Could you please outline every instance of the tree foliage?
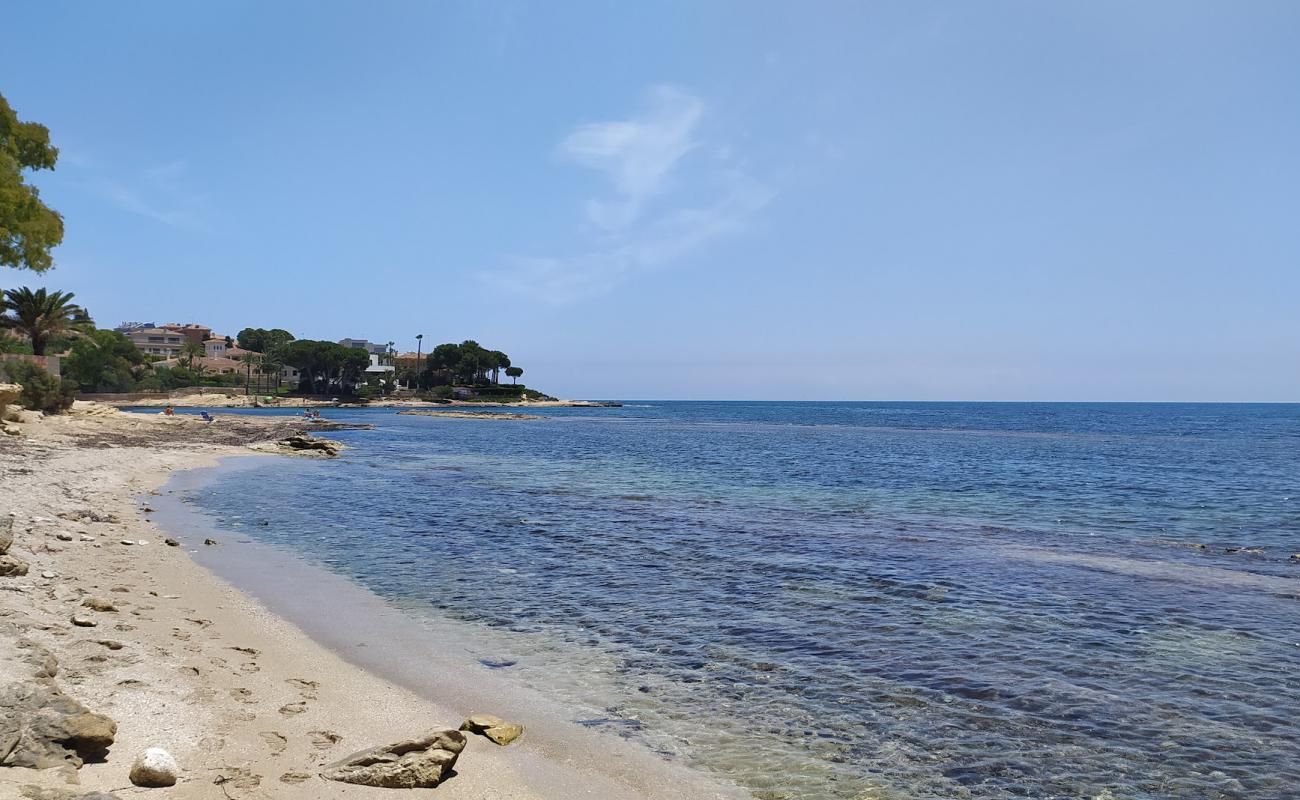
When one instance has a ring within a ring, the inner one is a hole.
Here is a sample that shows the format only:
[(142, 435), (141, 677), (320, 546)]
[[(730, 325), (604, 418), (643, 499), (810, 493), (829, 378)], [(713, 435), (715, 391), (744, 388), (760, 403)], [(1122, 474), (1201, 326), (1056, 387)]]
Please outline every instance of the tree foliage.
[(237, 334), (237, 343), (240, 348), (265, 354), (272, 354), (295, 340), (294, 334), (282, 329), (245, 328)]
[(73, 342), (68, 356), (62, 364), (65, 377), (76, 383), (83, 392), (128, 392), (139, 389), (138, 383), (149, 377), (145, 374), (146, 360), (143, 354), (132, 342), (120, 333), (110, 330), (93, 330)]
[(510, 359), (504, 352), (486, 349), (474, 340), (466, 340), (459, 344), (447, 343), (438, 345), (430, 352), (426, 364), (431, 371), (446, 373), (447, 377), (455, 382), (478, 385), (497, 382), (500, 370), (511, 368)]
[(24, 172), (28, 170), (54, 169), (59, 151), (50, 144), (48, 129), (38, 123), (20, 121), (4, 97), (0, 95), (0, 265), (33, 270), (39, 272), (49, 269), (53, 264), (51, 250), (63, 240), (63, 217), (43, 203), (36, 188), (24, 182)]
[(74, 294), (55, 291), (49, 294), (44, 288), (34, 291), (26, 287), (4, 291), (4, 299), (0, 307), (5, 313), (0, 319), (0, 325), (12, 328), (28, 337), (34, 354), (44, 356), (48, 343), (58, 338), (75, 334), (85, 327), (90, 320), (81, 308), (72, 302)]
[(351, 391), (370, 364), (369, 354), (364, 350), (342, 346), (334, 342), (315, 340), (294, 340), (283, 348), (283, 362), (297, 368), (302, 374), (302, 383), (310, 390), (320, 394), (326, 394), (334, 390), (345, 392)]

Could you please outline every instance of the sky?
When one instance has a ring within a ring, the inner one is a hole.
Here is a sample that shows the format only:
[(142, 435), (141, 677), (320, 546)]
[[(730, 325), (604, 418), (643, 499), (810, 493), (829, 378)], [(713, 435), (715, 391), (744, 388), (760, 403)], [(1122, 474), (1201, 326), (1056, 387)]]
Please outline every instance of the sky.
[(22, 118), (47, 124), (61, 155), (57, 169), (32, 178), (67, 223), (54, 270), (41, 275), (0, 268), (0, 285), (70, 289), (104, 328), (126, 321), (203, 323), (231, 336), (244, 327), (285, 327), (300, 338), (393, 340), (399, 349), (470, 338), (509, 354), (529, 385), (565, 397), (638, 399), (1300, 401), (1300, 4), (1292, 2), (860, 2), (349, 2), (92, 3), (46, 1), (5, 7), (0, 90)]

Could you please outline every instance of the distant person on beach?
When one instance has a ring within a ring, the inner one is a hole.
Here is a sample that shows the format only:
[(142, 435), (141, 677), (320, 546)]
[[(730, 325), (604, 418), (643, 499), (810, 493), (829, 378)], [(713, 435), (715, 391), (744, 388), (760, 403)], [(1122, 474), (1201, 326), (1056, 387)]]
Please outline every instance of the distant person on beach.
[(163, 414), (167, 416), (174, 416), (174, 409), (170, 404), (164, 408)]

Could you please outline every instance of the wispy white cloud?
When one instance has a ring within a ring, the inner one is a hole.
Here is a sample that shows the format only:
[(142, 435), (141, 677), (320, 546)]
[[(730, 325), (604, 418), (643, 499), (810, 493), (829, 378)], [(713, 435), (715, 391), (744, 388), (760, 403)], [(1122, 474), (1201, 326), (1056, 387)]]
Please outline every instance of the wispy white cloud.
[(560, 154), (578, 164), (603, 172), (612, 184), (617, 199), (591, 199), (586, 208), (589, 219), (598, 226), (615, 229), (632, 224), (641, 213), (646, 202), (662, 190), (673, 168), (696, 145), (692, 137), (704, 110), (703, 103), (697, 98), (675, 87), (661, 86), (651, 89), (649, 107), (645, 114), (631, 119), (581, 125), (561, 142)]
[[(565, 159), (605, 175), (613, 196), (593, 197), (585, 203), (586, 220), (595, 228), (586, 232), (586, 247), (569, 256), (515, 256), (501, 268), (483, 273), (481, 277), (496, 287), (554, 304), (564, 304), (607, 292), (631, 277), (671, 263), (713, 239), (742, 230), (749, 219), (771, 201), (775, 192), (735, 167), (728, 143), (708, 143), (713, 158), (685, 166), (688, 154), (702, 145), (696, 129), (706, 112), (704, 101), (678, 87), (662, 86), (651, 88), (645, 113), (629, 119), (580, 125), (561, 142), (557, 151)], [(694, 200), (671, 202), (686, 194)]]
[(183, 161), (173, 161), (144, 168), (126, 177), (99, 174), (88, 179), (87, 186), (94, 192), (121, 210), (179, 229), (206, 230), (206, 196), (189, 188), (188, 165)]

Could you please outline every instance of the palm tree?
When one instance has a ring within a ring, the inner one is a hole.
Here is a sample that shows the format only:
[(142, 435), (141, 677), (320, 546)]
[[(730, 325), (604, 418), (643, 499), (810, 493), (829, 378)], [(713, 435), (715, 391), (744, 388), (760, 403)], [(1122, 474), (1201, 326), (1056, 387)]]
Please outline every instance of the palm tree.
[(241, 353), (240, 360), (246, 365), (246, 375), (245, 392), (246, 396), (250, 394), (251, 390), (251, 375), (254, 367), (258, 365), (263, 357), (259, 354), (251, 352)]
[(78, 334), (85, 326), (85, 315), (81, 308), (72, 302), (73, 293), (56, 292), (48, 293), (44, 287), (34, 292), (25, 286), (19, 289), (4, 291), (4, 301), (0, 305), (0, 311), (11, 312), (12, 316), (0, 316), (0, 325), (13, 328), (30, 338), (33, 354), (43, 357), (50, 341), (65, 336)]
[(184, 362), (187, 368), (193, 369), (195, 357), (200, 358), (205, 357), (206, 349), (202, 343), (191, 341), (187, 341), (181, 348), (179, 360)]

